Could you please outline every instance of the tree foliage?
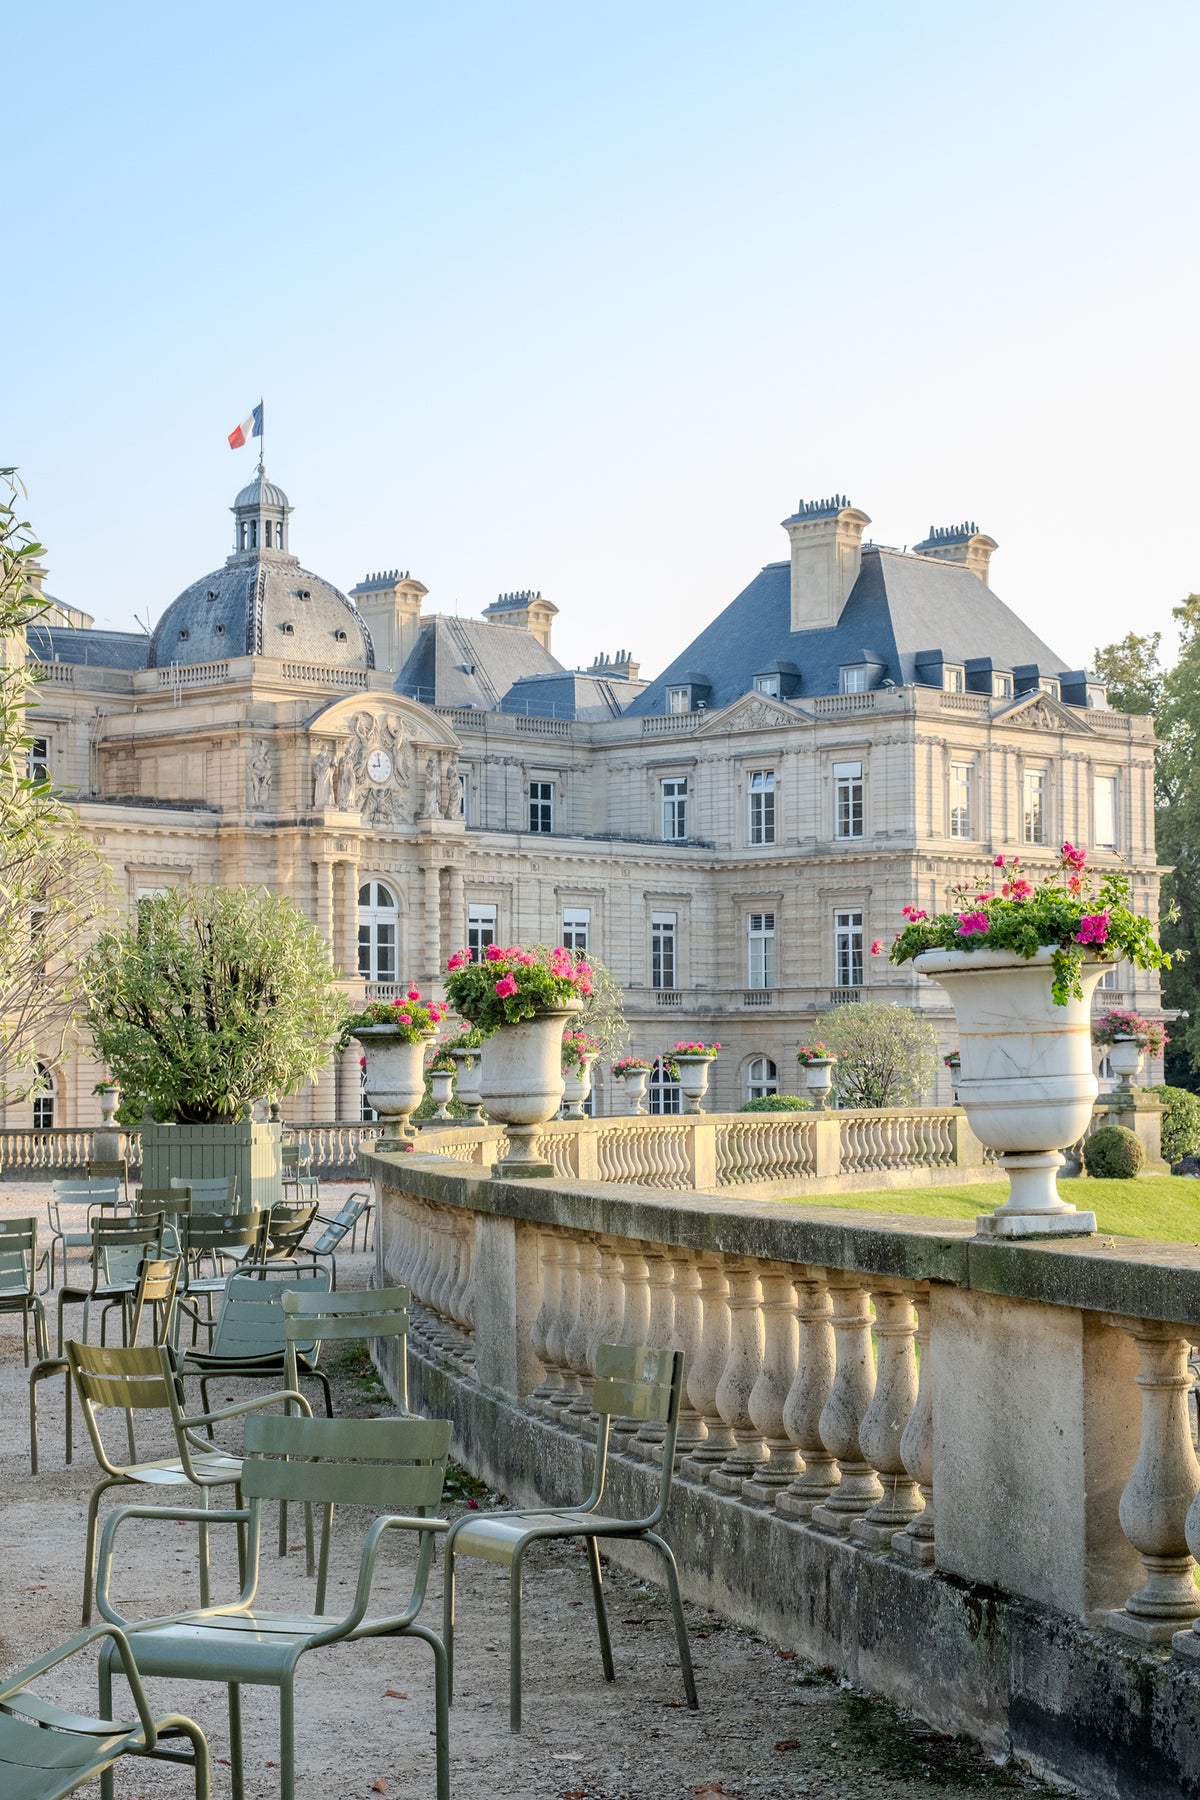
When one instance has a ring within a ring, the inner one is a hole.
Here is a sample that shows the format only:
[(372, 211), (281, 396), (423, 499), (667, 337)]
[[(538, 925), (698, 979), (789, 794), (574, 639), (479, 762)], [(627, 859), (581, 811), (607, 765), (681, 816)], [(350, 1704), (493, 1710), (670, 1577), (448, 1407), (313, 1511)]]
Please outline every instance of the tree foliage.
[(125, 1102), (138, 1101), (160, 1116), (191, 1123), (225, 1122), (241, 1117), (256, 1098), (278, 1099), (317, 1075), (328, 1059), (344, 1018), (345, 1002), (336, 985), (328, 947), (310, 921), (289, 901), (259, 888), (178, 887), (142, 902), (124, 928), (103, 933), (83, 961), (88, 1023), (100, 1052), (121, 1086)]
[(77, 829), (74, 812), (54, 792), (49, 781), (31, 776), (28, 710), (37, 697), (38, 675), (27, 659), (25, 629), (47, 613), (48, 603), (29, 586), (28, 569), (41, 547), (16, 508), (20, 486), (13, 468), (0, 469), (0, 1099), (11, 1101), (25, 1097), (37, 1081), (38, 1061), (53, 1066), (82, 1007), (78, 958), (110, 885), (107, 866)]
[(1153, 714), (1158, 711), (1163, 691), (1163, 672), (1158, 661), (1162, 632), (1155, 632), (1146, 636), (1130, 633), (1120, 642), (1095, 650), (1094, 669), (1105, 681), (1110, 706), (1118, 711), (1134, 714)]
[(836, 1007), (822, 1023), (822, 1037), (829, 1051), (838, 1057), (833, 1076), (840, 1103), (848, 1107), (879, 1108), (913, 1104), (933, 1087), (936, 1073), (937, 1037), (934, 1027), (911, 1008), (883, 1003), (860, 1002)]

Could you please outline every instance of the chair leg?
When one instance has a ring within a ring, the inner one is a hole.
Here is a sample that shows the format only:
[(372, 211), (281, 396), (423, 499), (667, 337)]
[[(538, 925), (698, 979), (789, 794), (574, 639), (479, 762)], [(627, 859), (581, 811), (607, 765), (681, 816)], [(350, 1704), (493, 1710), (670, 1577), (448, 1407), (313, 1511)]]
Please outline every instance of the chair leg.
[(37, 1402), (37, 1381), (35, 1376), (29, 1382), (29, 1413), (31, 1474), (36, 1476), (38, 1472), (38, 1425)]
[(322, 1507), (321, 1538), (315, 1603), (317, 1615), (323, 1614), (325, 1606), (334, 1507), (330, 1504)]
[[(206, 1609), (210, 1603), (209, 1533), (207, 1524), (202, 1521), (198, 1526), (199, 1585), (201, 1606)], [(208, 1511), (208, 1488), (200, 1488), (200, 1504), (202, 1509)]]
[(665, 1564), (669, 1594), (675, 1623), (680, 1660), (688, 1706), (693, 1710), (698, 1710), (698, 1701), (685, 1619), (683, 1613), (676, 1565), (672, 1550), (655, 1532), (646, 1531), (643, 1539), (659, 1550)]
[(586, 1539), (593, 1598), (603, 1666), (606, 1682), (614, 1682), (615, 1675), (602, 1581), (598, 1543), (595, 1537)]
[(23, 1305), (21, 1311), (22, 1321), (24, 1365), (27, 1370), (30, 1364), (29, 1351), (29, 1310), (28, 1305)]
[(447, 1539), (445, 1551), (443, 1585), (443, 1630), (442, 1639), (447, 1659), (447, 1695), (448, 1705), (453, 1705), (453, 1654), (455, 1619), (455, 1556), (452, 1543)]
[(95, 1564), (98, 1508), (101, 1497), (111, 1487), (121, 1485), (119, 1481), (109, 1478), (99, 1482), (89, 1500), (85, 1541), (84, 1590), (81, 1623), (86, 1626), (91, 1621)]
[(228, 1704), (231, 1783), (233, 1800), (243, 1800), (244, 1788), (244, 1761), (240, 1687), (236, 1684), (228, 1684)]
[(295, 1800), (295, 1712), (293, 1678), (289, 1675), (280, 1685), (280, 1786), (281, 1800)]
[(34, 1296), (35, 1308), (35, 1343), (38, 1348), (38, 1355), (40, 1359), (49, 1359), (48, 1332), (44, 1305), (41, 1300), (40, 1296)]
[(73, 1460), (73, 1388), (71, 1372), (69, 1365), (65, 1372), (65, 1461), (69, 1466)]
[(510, 1732), (519, 1733), (521, 1729), (522, 1701), (521, 1637), (522, 1575), (521, 1555), (519, 1549), (514, 1556), (510, 1577)]
[[(112, 1640), (102, 1645), (98, 1668), (98, 1692), (100, 1717), (106, 1719), (113, 1719), (112, 1674), (111, 1653), (113, 1649)], [(100, 1776), (100, 1800), (114, 1800), (114, 1786), (111, 1764)]]
[(201, 1729), (190, 1721), (180, 1719), (175, 1728), (191, 1742), (195, 1767), (195, 1788), (196, 1800), (211, 1800), (211, 1757), (206, 1738)]
[(63, 1316), (64, 1300), (62, 1291), (60, 1291), (57, 1304), (57, 1354), (60, 1358), (63, 1353)]
[(414, 1624), (408, 1632), (428, 1643), (433, 1651), (435, 1663), (435, 1694), (436, 1800), (450, 1800), (449, 1741), (449, 1715), (450, 1693), (449, 1660), (447, 1647), (431, 1629)]
[(310, 1372), (321, 1384), (323, 1389), (327, 1418), (333, 1418), (334, 1414), (330, 1382), (328, 1377), (323, 1370), (317, 1369)]

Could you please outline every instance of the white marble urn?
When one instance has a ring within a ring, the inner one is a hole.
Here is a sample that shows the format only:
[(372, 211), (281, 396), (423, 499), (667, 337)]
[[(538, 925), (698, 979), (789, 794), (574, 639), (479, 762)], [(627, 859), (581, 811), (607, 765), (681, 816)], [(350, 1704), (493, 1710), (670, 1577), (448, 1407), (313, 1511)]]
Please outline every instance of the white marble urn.
[(645, 1116), (647, 1111), (645, 1103), (650, 1070), (646, 1069), (631, 1069), (621, 1078), (626, 1097), (626, 1116)]
[(431, 1096), (436, 1109), (431, 1118), (439, 1123), (452, 1122), (452, 1117), (448, 1110), (453, 1094), (455, 1074), (454, 1070), (430, 1069), (429, 1077)]
[(829, 1094), (831, 1089), (836, 1057), (814, 1057), (801, 1065), (804, 1079), (808, 1095), (819, 1109), (824, 1110), (827, 1106)]
[(1112, 1072), (1118, 1079), (1119, 1091), (1129, 1093), (1140, 1070), (1144, 1053), (1134, 1036), (1117, 1036), (1105, 1051)]
[(467, 1117), (462, 1124), (479, 1125), (484, 1122), (482, 1100), (479, 1088), (481, 1058), (482, 1052), (481, 1047), (456, 1049), (449, 1051), (456, 1064), (455, 1088), (457, 1100), (468, 1109)]
[(424, 1059), (427, 1046), (432, 1040), (433, 1033), (407, 1043), (395, 1028), (389, 1025), (356, 1027), (352, 1036), (362, 1047), (366, 1062), (365, 1095), (368, 1103), (385, 1121), (389, 1129), (379, 1143), (381, 1149), (394, 1142), (405, 1144), (413, 1135), (408, 1121), (424, 1097)]
[(563, 1067), (564, 1089), (561, 1115), (565, 1118), (584, 1118), (584, 1103), (590, 1094), (592, 1085), (592, 1069), (596, 1059), (595, 1053), (584, 1056), (579, 1067)]
[(548, 1175), (554, 1171), (534, 1155), (533, 1144), (538, 1128), (555, 1116), (563, 1100), (564, 1086), (561, 1058), (563, 1029), (582, 1008), (582, 1000), (554, 1009), (549, 1009), (519, 1023), (502, 1025), (486, 1039), (482, 1048), (479, 1090), (489, 1118), (506, 1126), (510, 1145), (505, 1155), (494, 1167), (496, 1177)]
[(672, 1054), (670, 1059), (677, 1065), (684, 1103), (683, 1110), (685, 1114), (701, 1114), (705, 1110), (702, 1103), (707, 1092), (711, 1065), (715, 1058), (678, 1052)]
[(981, 1234), (1000, 1236), (1052, 1236), (1095, 1231), (1095, 1216), (1062, 1200), (1055, 1178), (1064, 1160), (1060, 1150), (1077, 1142), (1087, 1127), (1099, 1089), (1092, 1065), (1090, 1002), (1105, 965), (1097, 961), (1085, 963), (1080, 977), (1084, 998), (1056, 1006), (1052, 996), (1052, 950), (1046, 947), (1027, 960), (1005, 951), (926, 951), (915, 959), (915, 969), (944, 987), (956, 1010), (961, 1063), (957, 1083), (959, 1100), (979, 1141), (996, 1152), (1010, 1180), (1010, 1197), (998, 1210), (977, 1220)]

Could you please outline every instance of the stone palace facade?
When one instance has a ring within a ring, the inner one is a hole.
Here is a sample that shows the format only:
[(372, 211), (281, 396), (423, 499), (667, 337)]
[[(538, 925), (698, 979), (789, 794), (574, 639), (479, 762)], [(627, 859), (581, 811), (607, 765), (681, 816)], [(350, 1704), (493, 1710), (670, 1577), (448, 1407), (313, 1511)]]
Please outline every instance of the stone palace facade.
[[(328, 939), (350, 993), (416, 980), (429, 989), (453, 949), (492, 941), (561, 941), (600, 956), (624, 986), (634, 1051), (650, 1058), (682, 1037), (721, 1041), (710, 1104), (725, 1111), (766, 1090), (797, 1091), (795, 1052), (833, 1007), (871, 997), (924, 1007), (952, 1048), (954, 1027), (940, 990), (870, 954), (872, 940), (891, 941), (906, 901), (937, 910), (958, 880), (982, 878), (998, 852), (1049, 865), (1064, 837), (1089, 846), (1096, 860), (1127, 859), (1137, 908), (1154, 918), (1159, 897), (1152, 810), (1153, 723), (1108, 710), (1103, 685), (1063, 661), (990, 590), (991, 539), (971, 525), (935, 530), (910, 553), (863, 542), (868, 516), (841, 498), (804, 505), (784, 523), (790, 554), (768, 567), (651, 683), (625, 653), (566, 671), (550, 650), (555, 606), (533, 590), (503, 594), (475, 620), (425, 613), (425, 586), (398, 569), (369, 577), (347, 595), (302, 567), (290, 549), (291, 507), (261, 472), (236, 498), (233, 554), (166, 608), (151, 636), (98, 629), (66, 606), (28, 635), (45, 680), (33, 718), (33, 762), (68, 797), (115, 872), (118, 908), (177, 882), (261, 883), (300, 904)], [(91, 1124), (98, 1068), (80, 1048), (6, 1124)], [(284, 1107), (297, 1120), (359, 1117), (357, 1052)], [(1157, 978), (1116, 969), (1099, 999), (1159, 1011)], [(597, 1110), (623, 1110), (601, 1071)], [(674, 1108), (670, 1086), (655, 1091), (656, 1105)]]

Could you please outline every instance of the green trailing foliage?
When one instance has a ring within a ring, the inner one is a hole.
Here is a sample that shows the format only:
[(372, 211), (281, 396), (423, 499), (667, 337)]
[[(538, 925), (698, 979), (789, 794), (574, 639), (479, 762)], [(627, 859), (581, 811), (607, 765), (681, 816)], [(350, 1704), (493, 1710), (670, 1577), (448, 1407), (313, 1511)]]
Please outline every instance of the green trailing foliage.
[(123, 1108), (188, 1123), (228, 1122), (240, 1118), (257, 1098), (280, 1099), (324, 1068), (343, 1025), (346, 1005), (336, 985), (327, 945), (309, 920), (291, 902), (260, 889), (181, 886), (139, 903), (136, 914), (121, 929), (104, 932), (83, 961), (88, 1021), (98, 1050), (122, 1089)]
[(1084, 1143), (1083, 1158), (1088, 1175), (1100, 1179), (1132, 1179), (1136, 1177), (1144, 1161), (1145, 1154), (1141, 1143), (1134, 1132), (1124, 1127), (1109, 1125), (1096, 1130)]

